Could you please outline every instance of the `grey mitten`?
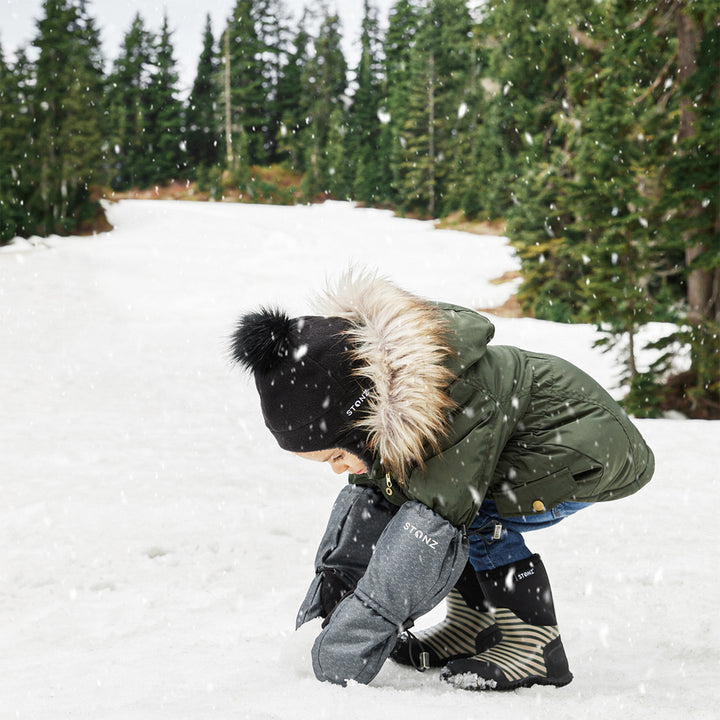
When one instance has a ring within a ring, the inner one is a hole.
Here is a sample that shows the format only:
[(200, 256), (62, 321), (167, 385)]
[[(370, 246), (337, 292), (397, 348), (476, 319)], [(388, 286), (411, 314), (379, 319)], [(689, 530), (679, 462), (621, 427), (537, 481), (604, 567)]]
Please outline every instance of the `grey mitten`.
[(325, 531), (316, 554), (315, 562), (316, 574), (297, 615), (296, 628), (316, 617), (327, 617), (344, 596), (352, 592), (365, 571), (377, 541), (389, 521), (397, 511), (396, 507), (388, 503), (377, 489), (353, 485), (346, 485), (336, 499)]
[(312, 652), (313, 668), (318, 679), (343, 684), (348, 680), (368, 684), (376, 675), (394, 647), (398, 633), (439, 603), (456, 583), (468, 560), (468, 545), (462, 531), (426, 506), (415, 501), (405, 503), (389, 523), (378, 540), (376, 549), (354, 592), (343, 599), (329, 618), (329, 622), (315, 641)]

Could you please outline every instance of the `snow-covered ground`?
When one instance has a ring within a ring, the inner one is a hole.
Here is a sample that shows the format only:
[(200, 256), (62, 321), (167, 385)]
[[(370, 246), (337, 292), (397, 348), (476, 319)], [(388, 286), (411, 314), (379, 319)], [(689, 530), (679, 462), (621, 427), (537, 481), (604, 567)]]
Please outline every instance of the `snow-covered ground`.
[[(295, 613), (313, 573), (312, 560), (331, 505), (343, 481), (329, 470), (279, 451), (262, 425), (254, 386), (227, 361), (228, 338), (238, 314), (261, 304), (282, 304), (292, 313), (308, 313), (313, 294), (352, 262), (378, 269), (415, 293), (481, 308), (502, 304), (513, 287), (488, 282), (517, 265), (503, 240), (432, 229), (432, 225), (339, 203), (299, 208), (127, 200), (109, 209), (115, 232), (92, 238), (53, 238), (36, 246), (21, 240), (0, 252), (0, 718), (124, 720), (187, 719), (316, 720), (320, 718), (514, 718), (609, 718), (665, 720), (715, 718), (720, 650), (716, 508), (720, 507), (720, 423), (672, 419), (637, 422), (658, 457), (656, 479), (635, 497), (593, 508), (531, 537), (531, 547), (542, 554), (551, 577), (561, 630), (576, 680), (564, 689), (535, 687), (506, 694), (481, 694), (450, 689), (433, 670), (424, 674), (388, 663), (370, 686), (337, 687), (315, 681), (307, 660), (308, 632), (293, 633)], [(590, 348), (596, 335), (591, 327), (496, 318), (496, 341), (565, 355), (612, 389), (615, 373), (611, 357)], [(440, 607), (424, 619), (428, 624), (442, 615)]]

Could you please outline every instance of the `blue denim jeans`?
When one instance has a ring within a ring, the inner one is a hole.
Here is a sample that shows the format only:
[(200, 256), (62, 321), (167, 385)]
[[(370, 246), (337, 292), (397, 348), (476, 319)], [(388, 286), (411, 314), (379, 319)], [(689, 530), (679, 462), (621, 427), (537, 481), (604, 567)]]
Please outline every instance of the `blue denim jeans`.
[(476, 571), (489, 570), (531, 557), (532, 553), (525, 544), (523, 533), (548, 527), (556, 524), (566, 517), (590, 505), (590, 503), (570, 502), (561, 503), (548, 512), (502, 519), (493, 500), (485, 499), (475, 519), (468, 530), (470, 563)]

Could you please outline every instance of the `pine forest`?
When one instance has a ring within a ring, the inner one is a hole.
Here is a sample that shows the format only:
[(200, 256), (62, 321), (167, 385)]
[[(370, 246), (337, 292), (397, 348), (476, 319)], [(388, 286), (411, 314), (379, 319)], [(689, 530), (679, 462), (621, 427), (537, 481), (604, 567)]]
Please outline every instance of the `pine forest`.
[[(720, 418), (720, 8), (716, 0), (488, 0), (468, 7), (466, 0), (396, 0), (382, 23), (372, 0), (365, 0), (357, 63), (350, 66), (342, 51), (343, 26), (325, 2), (310, 3), (301, 18), (294, 21), (281, 0), (237, 0), (223, 27), (213, 28), (208, 14), (192, 88), (181, 93), (173, 31), (167, 19), (155, 30), (136, 15), (115, 58), (107, 58), (86, 0), (44, 0), (32, 44), (9, 55), (0, 46), (0, 245), (19, 237), (92, 233), (104, 228), (101, 200), (132, 191), (181, 186), (189, 199), (287, 204), (349, 199), (361, 206), (389, 208), (401, 216), (437, 219), (502, 228), (521, 259), (520, 307), (525, 315), (553, 321), (595, 323), (608, 348), (622, 348), (627, 410), (639, 416), (656, 416), (673, 409), (695, 418)], [(635, 366), (639, 340), (648, 323), (662, 323), (668, 332), (654, 342), (657, 360), (649, 369)], [(691, 358), (686, 371), (671, 370), (680, 350)]]

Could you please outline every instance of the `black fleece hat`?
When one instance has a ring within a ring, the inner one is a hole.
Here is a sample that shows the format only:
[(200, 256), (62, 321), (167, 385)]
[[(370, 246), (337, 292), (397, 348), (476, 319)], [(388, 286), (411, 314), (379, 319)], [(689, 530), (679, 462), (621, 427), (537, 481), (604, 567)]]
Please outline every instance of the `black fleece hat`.
[(339, 447), (358, 455), (368, 466), (372, 462), (366, 450), (367, 440), (365, 433), (355, 428), (353, 421), (358, 419), (369, 394), (369, 388), (356, 376), (350, 352), (351, 347), (345, 333), (349, 326), (348, 321), (335, 317), (306, 316), (291, 319), (283, 311), (263, 309), (257, 312), (243, 315), (232, 337), (232, 357), (238, 363), (253, 372), (260, 399), (265, 423), (283, 449), (295, 452), (309, 452)]

